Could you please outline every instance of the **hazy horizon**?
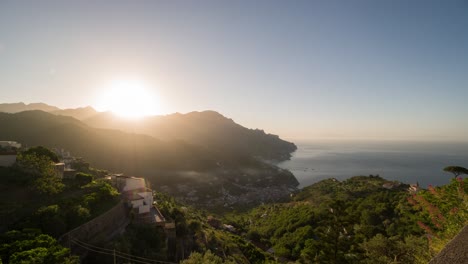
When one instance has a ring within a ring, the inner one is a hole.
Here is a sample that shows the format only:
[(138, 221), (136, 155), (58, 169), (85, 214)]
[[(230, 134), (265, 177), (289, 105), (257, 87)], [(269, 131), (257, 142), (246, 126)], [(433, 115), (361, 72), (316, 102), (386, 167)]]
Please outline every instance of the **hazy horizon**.
[(100, 110), (112, 110), (133, 116), (145, 113), (157, 114), (184, 113), (194, 111), (215, 110), (248, 128), (258, 128), (287, 139), (332, 139), (438, 141), (468, 141), (468, 107), (465, 101), (468, 96), (468, 30), (467, 1), (356, 1), (297, 1), (293, 3), (280, 1), (98, 1), (1, 1), (0, 6), (0, 88), (3, 102), (42, 102), (62, 108), (93, 107)]

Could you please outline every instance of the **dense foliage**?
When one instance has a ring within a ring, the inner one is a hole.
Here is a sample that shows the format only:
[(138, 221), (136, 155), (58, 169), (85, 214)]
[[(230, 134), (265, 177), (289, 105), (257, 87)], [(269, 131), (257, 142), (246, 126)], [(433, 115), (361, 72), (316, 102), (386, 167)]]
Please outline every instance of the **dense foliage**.
[(325, 180), (305, 188), (294, 196), (291, 202), (262, 205), (246, 213), (231, 214), (223, 218), (208, 216), (206, 212), (195, 210), (177, 203), (171, 198), (158, 194), (159, 206), (165, 215), (176, 222), (179, 251), (185, 252), (178, 258), (186, 258), (183, 263), (281, 263), (286, 262), (309, 263), (427, 263), (467, 222), (467, 180), (454, 180), (448, 185), (421, 191), (414, 193), (407, 185), (396, 182), (390, 182), (378, 176), (358, 176), (341, 182), (334, 179)]
[(40, 154), (40, 152), (31, 152), (27, 151), (19, 154), (15, 166), (15, 168), (22, 177), (19, 179), (23, 179), (28, 187), (40, 194), (54, 195), (62, 192), (64, 185), (61, 180), (57, 175), (54, 168), (54, 164), (50, 157), (48, 150), (44, 148), (40, 148), (41, 152), (45, 152), (45, 154)]
[[(217, 216), (179, 203), (169, 196), (157, 193), (155, 197), (159, 208), (169, 224), (174, 223), (174, 233), (166, 232), (155, 226), (147, 226), (131, 223), (124, 234), (117, 237), (106, 246), (127, 254), (153, 259), (173, 261), (182, 260), (186, 263), (259, 263), (293, 262), (302, 263), (426, 263), (446, 245), (468, 222), (468, 179), (454, 178), (448, 185), (420, 190), (411, 189), (408, 185), (388, 181), (378, 176), (356, 176), (341, 182), (335, 179), (327, 179), (305, 188), (294, 195), (289, 202), (262, 205), (247, 212), (221, 216)], [(55, 239), (69, 230), (99, 215), (114, 205), (118, 199), (118, 192), (99, 176), (105, 172), (90, 168), (88, 163), (79, 159), (74, 166), (78, 171), (75, 178), (64, 182), (57, 177), (47, 151), (43, 150), (19, 154), (17, 165), (10, 168), (0, 168), (0, 217), (1, 221), (0, 256), (2, 261), (8, 263), (77, 263), (78, 259), (69, 256), (68, 249), (61, 247)], [(111, 258), (90, 254), (88, 263), (108, 263)]]
[[(34, 148), (41, 151), (29, 151), (23, 152), (18, 155), (17, 163), (12, 167), (6, 168), (0, 166), (0, 232), (5, 234), (0, 236), (1, 252), (1, 258), (4, 263), (76, 263), (76, 259), (64, 257), (69, 255), (69, 251), (58, 245), (55, 238), (101, 214), (116, 204), (118, 192), (102, 179), (92, 181), (92, 175), (85, 175), (86, 182), (73, 179), (64, 182), (57, 175), (47, 148)], [(11, 230), (26, 230), (21, 232)]]
[(464, 226), (468, 224), (468, 178), (454, 178), (449, 184), (438, 187), (429, 186), (428, 190), (424, 190), (412, 196), (408, 197), (408, 203), (412, 205), (419, 211), (417, 224), (424, 230), (429, 241), (430, 254), (436, 255)]
[(59, 157), (52, 151), (42, 146), (35, 146), (37, 147), (32, 147), (22, 152), (22, 155), (25, 156), (31, 155), (47, 157), (48, 158), (52, 161), (56, 163), (60, 162), (59, 161)]
[(7, 232), (0, 236), (0, 258), (4, 263), (17, 264), (24, 263), (47, 264), (52, 263), (75, 264), (79, 263), (78, 257), (74, 256), (70, 256), (70, 250), (58, 244), (58, 243), (55, 239), (48, 235), (42, 234), (40, 231), (32, 229), (26, 229), (22, 231), (17, 231), (15, 230)]
[[(193, 252), (197, 252), (188, 263), (194, 263), (200, 260), (200, 258), (213, 263), (263, 263), (267, 262), (268, 258), (262, 250), (241, 236), (234, 230), (229, 230), (221, 223), (219, 219), (208, 214), (207, 212), (182, 205), (174, 201), (174, 199), (165, 195), (158, 193), (156, 198), (158, 202), (158, 206), (166, 217), (168, 221), (173, 221), (176, 225), (178, 259), (183, 259), (193, 255)], [(213, 254), (222, 258), (224, 262), (219, 262), (220, 259), (212, 256)]]
[[(377, 176), (365, 177), (361, 176), (351, 178), (342, 182), (332, 179), (322, 181), (306, 188), (296, 195), (293, 202), (260, 206), (246, 214), (228, 216), (229, 222), (243, 231), (246, 237), (274, 255), (278, 261), (286, 260), (309, 263), (426, 263), (437, 251), (429, 251), (430, 241), (425, 234), (423, 223), (434, 219), (435, 209), (427, 204), (421, 205), (417, 202), (410, 204), (408, 198), (419, 202), (424, 197), (442, 207), (440, 211), (445, 221), (438, 226), (443, 232), (436, 236), (432, 232), (433, 241), (444, 233), (451, 231), (446, 237), (453, 237), (466, 222), (466, 189), (460, 189), (463, 182), (454, 180), (450, 185), (430, 189), (412, 197), (408, 191), (408, 185), (387, 181)], [(431, 226), (437, 227), (437, 222)]]

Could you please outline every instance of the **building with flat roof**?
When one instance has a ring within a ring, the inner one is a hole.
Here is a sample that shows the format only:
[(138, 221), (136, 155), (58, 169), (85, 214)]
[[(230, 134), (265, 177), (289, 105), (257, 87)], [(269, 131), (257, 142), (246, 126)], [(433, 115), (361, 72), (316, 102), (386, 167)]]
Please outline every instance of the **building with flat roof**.
[(21, 148), (22, 145), (19, 143), (15, 141), (0, 141), (0, 148), (13, 149), (17, 149)]
[(16, 161), (17, 155), (17, 151), (20, 147), (21, 149), (21, 144), (15, 141), (0, 141), (0, 166), (3, 167), (9, 167), (13, 165)]

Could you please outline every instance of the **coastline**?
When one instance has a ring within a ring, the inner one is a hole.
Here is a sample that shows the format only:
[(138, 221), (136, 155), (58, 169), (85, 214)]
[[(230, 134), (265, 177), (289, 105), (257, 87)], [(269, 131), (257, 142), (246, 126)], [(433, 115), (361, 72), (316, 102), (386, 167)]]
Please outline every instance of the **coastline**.
[(468, 143), (442, 142), (372, 141), (340, 141), (317, 141), (297, 142), (298, 149), (292, 153), (291, 159), (276, 163), (278, 167), (289, 170), (299, 182), (299, 189), (324, 179), (331, 178), (342, 180), (355, 176), (379, 175), (389, 180), (395, 180), (405, 183), (410, 184), (419, 182), (422, 187), (443, 185), (449, 182), (451, 176), (441, 170), (446, 166), (453, 165), (468, 166)]

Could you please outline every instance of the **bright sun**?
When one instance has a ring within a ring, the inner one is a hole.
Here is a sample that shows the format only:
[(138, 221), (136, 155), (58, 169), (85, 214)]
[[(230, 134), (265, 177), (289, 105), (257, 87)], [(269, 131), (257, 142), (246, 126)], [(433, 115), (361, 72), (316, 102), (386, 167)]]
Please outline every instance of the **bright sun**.
[(142, 81), (136, 80), (114, 80), (106, 87), (98, 102), (96, 107), (101, 111), (110, 111), (121, 117), (134, 119), (146, 116), (159, 114), (160, 112), (158, 108), (159, 104), (156, 97), (151, 92)]

